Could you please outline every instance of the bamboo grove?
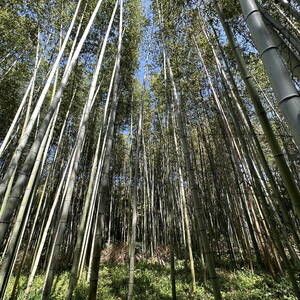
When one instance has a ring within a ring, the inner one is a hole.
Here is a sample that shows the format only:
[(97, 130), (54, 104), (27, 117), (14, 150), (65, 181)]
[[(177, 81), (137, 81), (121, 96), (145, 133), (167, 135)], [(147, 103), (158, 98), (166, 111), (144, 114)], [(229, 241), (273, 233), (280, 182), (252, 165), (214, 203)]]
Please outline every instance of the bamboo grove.
[[(296, 299), (300, 299), (300, 238), (299, 234), (300, 200), (300, 117), (300, 23), (300, 1), (210, 0), (198, 1), (156, 0), (150, 1), (128, 0), (4, 1), (0, 5), (0, 249), (1, 253), (0, 276), (0, 299), (52, 299), (57, 279), (62, 272), (68, 271), (68, 286), (63, 299), (76, 299), (75, 292), (82, 277), (88, 284), (87, 299), (102, 299), (97, 288), (102, 279), (99, 273), (103, 252), (116, 244), (126, 245), (128, 252), (127, 299), (140, 299), (135, 291), (135, 269), (137, 257), (154, 258), (159, 249), (168, 248), (172, 297), (176, 299), (176, 259), (184, 259), (190, 274), (190, 291), (195, 292), (196, 282), (210, 282), (214, 299), (222, 299), (222, 284), (218, 275), (219, 266), (226, 260), (234, 270), (246, 266), (253, 270), (261, 267), (276, 280), (287, 275)], [(45, 278), (41, 290), (35, 292), (32, 287), (37, 275), (43, 273)], [(26, 273), (26, 283), (21, 285), (20, 278)]]

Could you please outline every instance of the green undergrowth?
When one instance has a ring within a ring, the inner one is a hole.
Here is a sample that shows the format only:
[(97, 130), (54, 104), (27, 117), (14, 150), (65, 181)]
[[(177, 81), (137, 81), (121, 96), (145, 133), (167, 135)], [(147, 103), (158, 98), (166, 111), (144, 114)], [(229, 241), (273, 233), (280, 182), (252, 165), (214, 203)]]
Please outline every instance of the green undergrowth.
[[(236, 271), (230, 271), (223, 269), (219, 269), (218, 272), (222, 288), (222, 293), (223, 299), (234, 300), (252, 300), (256, 299), (271, 300), (275, 299), (297, 300), (293, 295), (291, 286), (288, 280), (285, 278), (275, 281), (267, 274), (263, 273), (254, 273), (247, 269), (243, 269)], [(136, 300), (166, 300), (171, 299), (170, 266), (157, 263), (143, 261), (138, 263), (136, 267), (134, 292)], [(111, 265), (107, 264), (102, 266), (99, 279), (98, 298), (108, 300), (126, 299), (127, 294), (128, 268), (126, 264), (119, 264)], [(196, 292), (191, 294), (190, 287), (190, 278), (189, 274), (185, 269), (182, 261), (178, 261), (176, 265), (176, 281), (177, 299), (199, 299), (208, 300), (213, 299), (211, 286), (209, 282), (197, 282)], [(68, 275), (67, 271), (55, 279), (54, 290), (52, 299), (65, 299), (65, 294), (68, 284)], [(74, 300), (83, 300), (87, 299), (88, 291), (88, 284), (86, 280), (86, 273), (80, 280), (77, 288), (75, 292)], [(38, 275), (35, 280), (29, 298), (25, 299), (37, 300), (41, 299), (41, 292), (44, 281), (44, 275)], [(20, 291), (18, 299), (25, 300), (22, 290), (26, 287), (26, 276), (22, 276), (20, 280)], [(13, 283), (13, 279), (9, 284), (8, 292), (5, 299), (9, 299)]]

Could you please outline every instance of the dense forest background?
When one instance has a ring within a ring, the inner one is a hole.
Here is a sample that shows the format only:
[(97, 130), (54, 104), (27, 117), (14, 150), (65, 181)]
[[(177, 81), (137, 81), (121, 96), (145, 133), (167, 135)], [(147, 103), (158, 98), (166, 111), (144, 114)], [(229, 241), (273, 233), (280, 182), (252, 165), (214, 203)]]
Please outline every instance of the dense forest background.
[(1, 0), (0, 8), (0, 299), (216, 299), (300, 299), (300, 94), (300, 0), (250, 0), (66, 0)]

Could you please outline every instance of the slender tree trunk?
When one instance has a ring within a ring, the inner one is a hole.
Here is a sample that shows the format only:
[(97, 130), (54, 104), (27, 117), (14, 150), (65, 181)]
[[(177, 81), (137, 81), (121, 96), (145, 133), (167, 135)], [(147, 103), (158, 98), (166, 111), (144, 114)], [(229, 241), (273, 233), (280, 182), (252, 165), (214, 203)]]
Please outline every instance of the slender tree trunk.
[(113, 138), (115, 126), (115, 120), (117, 107), (119, 98), (118, 91), (120, 76), (119, 72), (120, 68), (121, 54), (122, 41), (123, 29), (123, 0), (120, 0), (120, 9), (119, 32), (119, 36), (117, 58), (117, 63), (116, 72), (113, 91), (113, 98), (110, 117), (108, 123), (107, 135), (106, 142), (105, 157), (104, 161), (103, 172), (99, 189), (98, 204), (98, 212), (96, 222), (96, 230), (95, 241), (94, 246), (92, 250), (92, 262), (90, 279), (89, 300), (96, 300), (98, 280), (98, 275), (99, 271), (101, 250), (103, 239), (102, 235), (102, 231), (104, 226), (104, 217), (106, 202), (108, 198), (109, 188), (109, 173), (111, 154), (113, 143)]

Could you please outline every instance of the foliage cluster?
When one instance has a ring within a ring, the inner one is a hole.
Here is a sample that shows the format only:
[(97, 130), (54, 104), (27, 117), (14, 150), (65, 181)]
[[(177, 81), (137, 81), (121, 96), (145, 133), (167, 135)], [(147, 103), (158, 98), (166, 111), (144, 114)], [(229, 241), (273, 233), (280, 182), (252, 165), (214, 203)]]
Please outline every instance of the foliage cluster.
[[(285, 277), (275, 282), (267, 273), (255, 273), (245, 267), (244, 269), (237, 271), (229, 271), (225, 269), (220, 269), (218, 273), (223, 287), (222, 294), (225, 300), (297, 300), (292, 294), (292, 289), (289, 282)], [(136, 265), (135, 282), (135, 299), (159, 300), (171, 300), (170, 266), (169, 264), (163, 265), (158, 263), (147, 261), (141, 261)], [(127, 286), (128, 266), (125, 264), (104, 264), (101, 269), (98, 290), (98, 295), (99, 299), (112, 300), (119, 300), (126, 299), (127, 293)], [(184, 261), (179, 260), (176, 264), (176, 281), (177, 295), (179, 300), (189, 299), (208, 300), (213, 300), (210, 282), (205, 283), (197, 282), (195, 293), (191, 293), (190, 288), (190, 275), (185, 266)], [(65, 272), (56, 278), (55, 288), (52, 296), (54, 300), (61, 300), (65, 299), (65, 293), (68, 286), (68, 279), (69, 273)], [(86, 278), (87, 274), (85, 272), (80, 279), (75, 294), (75, 300), (81, 300), (87, 299), (88, 285)], [(40, 274), (36, 278), (30, 294), (30, 299), (35, 300), (39, 300), (44, 281), (44, 275)], [(20, 282), (20, 286), (26, 282), (26, 276), (23, 275)], [(8, 289), (8, 293), (5, 299), (9, 299), (9, 295), (12, 285), (13, 279)], [(20, 296), (20, 299), (25, 300)]]

